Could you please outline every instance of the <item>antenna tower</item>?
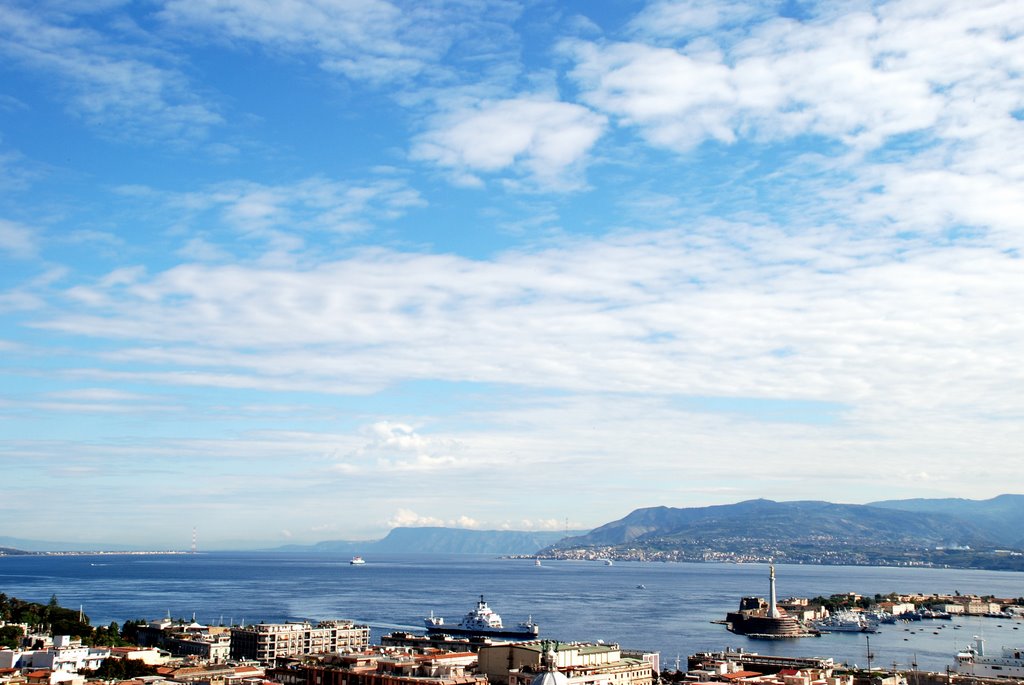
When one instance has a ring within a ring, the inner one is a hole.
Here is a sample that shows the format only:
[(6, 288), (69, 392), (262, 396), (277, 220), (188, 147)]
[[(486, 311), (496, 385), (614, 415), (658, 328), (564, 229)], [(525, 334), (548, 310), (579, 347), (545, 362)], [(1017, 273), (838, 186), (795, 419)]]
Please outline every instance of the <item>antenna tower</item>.
[(191, 552), (193, 554), (195, 554), (197, 550), (197, 532), (196, 527), (193, 527), (192, 533)]

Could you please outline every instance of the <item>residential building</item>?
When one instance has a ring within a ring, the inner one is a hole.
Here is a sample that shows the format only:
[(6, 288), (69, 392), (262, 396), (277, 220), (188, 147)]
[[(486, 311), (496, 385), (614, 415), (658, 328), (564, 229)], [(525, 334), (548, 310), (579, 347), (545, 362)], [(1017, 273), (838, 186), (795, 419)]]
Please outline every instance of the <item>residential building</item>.
[(476, 663), (477, 655), (471, 652), (445, 652), (438, 650), (429, 650), (425, 653), (417, 654), (402, 651), (377, 648), (363, 653), (335, 654), (318, 657), (313, 661), (272, 670), (267, 674), (277, 682), (286, 685), (488, 685), (486, 676), (471, 673), (471, 667)]
[(54, 636), (51, 648), (32, 650), (0, 650), (0, 668), (36, 669), (69, 673), (75, 673), (82, 670), (97, 670), (104, 660), (110, 656), (110, 648), (83, 647), (81, 641), (68, 636)]
[(311, 654), (320, 654), (363, 650), (369, 645), (369, 626), (357, 625), (348, 621), (321, 621), (315, 626), (308, 622), (294, 622), (279, 624), (260, 624), (231, 629), (231, 659), (255, 659), (264, 664), (275, 665), (278, 659)]
[(190, 624), (162, 619), (137, 628), (137, 639), (140, 645), (160, 647), (177, 656), (191, 656), (207, 662), (218, 663), (225, 661), (231, 657), (231, 629), (226, 627), (204, 626), (194, 621)]
[(553, 668), (568, 678), (569, 685), (652, 685), (659, 671), (659, 654), (651, 652), (624, 652), (617, 644), (563, 643), (532, 641), (531, 642), (498, 644), (480, 647), (478, 669), (492, 683), (499, 685), (530, 685), (534, 677), (544, 669), (545, 650), (553, 648)]

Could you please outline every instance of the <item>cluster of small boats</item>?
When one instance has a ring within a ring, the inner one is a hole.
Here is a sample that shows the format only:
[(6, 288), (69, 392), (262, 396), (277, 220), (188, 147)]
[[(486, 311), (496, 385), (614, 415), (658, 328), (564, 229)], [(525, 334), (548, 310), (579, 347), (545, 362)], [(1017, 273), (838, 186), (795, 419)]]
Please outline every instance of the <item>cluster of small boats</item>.
[(812, 622), (812, 627), (820, 633), (843, 632), (855, 632), (872, 633), (877, 632), (880, 621), (875, 615), (850, 611), (839, 611), (824, 618)]
[(842, 632), (855, 632), (872, 633), (877, 632), (880, 624), (888, 624), (907, 623), (927, 619), (950, 620), (952, 616), (945, 612), (925, 609), (895, 615), (885, 612), (873, 612), (869, 611), (861, 612), (847, 610), (839, 611), (825, 618), (811, 622), (811, 627), (821, 633)]

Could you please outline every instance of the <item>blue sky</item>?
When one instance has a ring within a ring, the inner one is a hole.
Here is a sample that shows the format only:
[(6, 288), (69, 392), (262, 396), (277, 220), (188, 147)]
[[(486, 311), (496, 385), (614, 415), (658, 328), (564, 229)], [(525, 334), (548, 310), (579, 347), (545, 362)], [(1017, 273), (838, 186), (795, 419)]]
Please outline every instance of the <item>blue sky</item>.
[(627, 2), (304, 0), (11, 1), (0, 8), (0, 515), (10, 536), (188, 547), (194, 525), (205, 548), (378, 537), (395, 524), (530, 529), (593, 527), (648, 505), (696, 506), (759, 497), (859, 502), (902, 497), (986, 497), (1023, 490), (1024, 278), (1020, 253), (1024, 220), (1024, 6), (1011, 0), (854, 2)]

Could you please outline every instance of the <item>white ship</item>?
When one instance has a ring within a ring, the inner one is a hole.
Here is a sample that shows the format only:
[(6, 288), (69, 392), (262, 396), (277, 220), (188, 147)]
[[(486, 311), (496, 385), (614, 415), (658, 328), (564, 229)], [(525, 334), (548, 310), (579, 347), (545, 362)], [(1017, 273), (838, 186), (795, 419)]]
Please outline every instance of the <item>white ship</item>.
[(984, 642), (980, 637), (974, 636), (975, 644), (968, 647), (956, 655), (956, 664), (955, 669), (957, 673), (979, 677), (1017, 679), (1024, 678), (1024, 648), (1003, 647), (1001, 655), (986, 655), (984, 647)]
[(363, 565), (367, 562), (360, 556), (353, 556), (350, 561), (350, 565)]
[(499, 637), (511, 639), (535, 639), (539, 633), (539, 626), (530, 619), (513, 627), (505, 628), (499, 615), (489, 608), (482, 595), (476, 608), (466, 614), (458, 625), (447, 625), (442, 617), (437, 617), (432, 614), (424, 622), (428, 633), (436, 633), (460, 636), (478, 636)]

